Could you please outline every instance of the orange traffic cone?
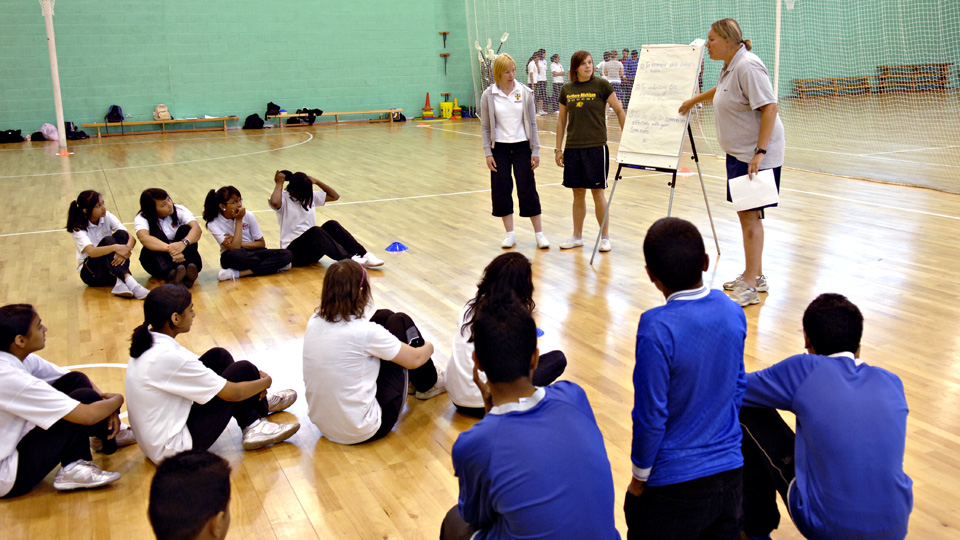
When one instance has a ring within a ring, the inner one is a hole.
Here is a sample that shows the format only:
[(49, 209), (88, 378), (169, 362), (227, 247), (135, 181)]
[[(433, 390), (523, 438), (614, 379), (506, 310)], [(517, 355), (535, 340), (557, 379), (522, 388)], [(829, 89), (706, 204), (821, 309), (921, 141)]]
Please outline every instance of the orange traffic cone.
[(426, 101), (425, 106), (422, 110), (424, 115), (422, 115), (424, 119), (430, 119), (434, 118), (434, 113), (432, 108), (430, 104), (429, 92), (427, 92), (426, 97)]

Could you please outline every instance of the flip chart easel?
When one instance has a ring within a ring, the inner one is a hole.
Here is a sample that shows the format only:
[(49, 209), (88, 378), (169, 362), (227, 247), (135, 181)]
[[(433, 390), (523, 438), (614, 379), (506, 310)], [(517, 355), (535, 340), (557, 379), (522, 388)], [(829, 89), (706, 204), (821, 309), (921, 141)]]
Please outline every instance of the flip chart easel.
[(591, 266), (598, 251), (603, 229), (608, 219), (617, 183), (622, 177), (623, 168), (629, 168), (670, 173), (672, 177), (668, 185), (671, 189), (667, 217), (671, 215), (680, 159), (682, 155), (684, 134), (690, 142), (718, 255), (720, 250), (688, 115), (682, 116), (677, 112), (683, 101), (695, 94), (702, 61), (703, 45), (695, 43), (691, 45), (644, 45), (640, 54), (637, 71), (617, 158), (618, 167), (605, 212), (590, 261)]

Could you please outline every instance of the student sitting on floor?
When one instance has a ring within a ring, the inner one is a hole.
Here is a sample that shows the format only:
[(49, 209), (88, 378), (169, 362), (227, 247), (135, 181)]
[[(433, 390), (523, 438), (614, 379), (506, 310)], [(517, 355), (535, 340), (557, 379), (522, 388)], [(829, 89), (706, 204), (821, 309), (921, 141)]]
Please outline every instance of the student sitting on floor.
[(224, 540), (230, 524), (230, 466), (223, 458), (204, 450), (188, 450), (170, 457), (158, 466), (151, 483), (148, 516), (157, 540)]
[(266, 249), (266, 244), (255, 216), (244, 208), (241, 193), (233, 186), (224, 186), (217, 190), (210, 190), (205, 200), (203, 218), (209, 231), (213, 234), (220, 247), (220, 262), (222, 268), (217, 276), (220, 281), (232, 280), (252, 275), (266, 275), (291, 268), (292, 253), (285, 249)]
[(710, 265), (700, 233), (693, 224), (678, 218), (662, 218), (648, 229), (643, 245), (647, 274), (666, 299), (665, 305), (646, 310), (639, 320), (635, 354), (632, 459), (633, 473), (624, 506), (629, 539), (739, 539), (740, 529), (743, 461), (740, 450), (741, 433), (737, 420), (745, 383), (743, 356), (747, 322), (742, 309), (719, 290), (709, 290), (703, 283), (702, 274)]
[[(33, 354), (44, 348), (46, 328), (31, 304), (14, 304), (0, 307), (0, 431), (0, 497), (15, 497), (30, 492), (59, 462), (61, 466), (52, 485), (57, 491), (99, 487), (120, 479), (120, 473), (103, 471), (93, 463), (89, 437), (96, 437), (104, 453), (111, 454), (116, 451), (120, 430), (119, 409), (123, 402), (122, 395), (102, 392), (82, 373), (67, 371)], [(136, 441), (128, 431), (121, 442), (128, 445)]]
[(210, 448), (223, 432), (231, 418), (235, 418), (242, 431), (242, 446), (247, 451), (286, 440), (299, 430), (299, 424), (275, 424), (264, 419), (268, 414), (288, 408), (296, 400), (296, 393), (290, 389), (272, 395), (266, 392), (273, 380), (249, 361), (234, 361), (229, 352), (222, 348), (213, 348), (199, 357), (176, 342), (177, 335), (190, 331), (195, 315), (190, 291), (180, 285), (165, 285), (151, 290), (144, 303), (144, 322), (133, 331), (126, 375), (129, 420), (144, 454), (155, 463), (184, 450)]
[(144, 269), (158, 280), (164, 280), (169, 284), (182, 284), (188, 288), (193, 286), (202, 268), (202, 261), (198, 251), (198, 242), (202, 232), (193, 214), (184, 206), (174, 203), (166, 191), (158, 188), (147, 188), (140, 196), (140, 210), (134, 220), (134, 226), (137, 237), (143, 245), (140, 255), (140, 262)]
[[(480, 305), (473, 317), (475, 381), (483, 396), (487, 415), (467, 431), (460, 434), (452, 449), (454, 471), (459, 481), (459, 502), (445, 515), (440, 534), (441, 540), (537, 538), (607, 540), (621, 538), (615, 526), (612, 474), (603, 439), (589, 402), (582, 388), (572, 382), (562, 381), (546, 387), (536, 387), (532, 380), (538, 361), (536, 326), (527, 307), (519, 302)], [(479, 375), (486, 373), (487, 383)]]
[[(474, 372), (472, 322), (481, 304), (509, 303), (518, 301), (532, 313), (534, 309), (532, 271), (530, 262), (522, 253), (512, 252), (497, 256), (485, 269), (478, 285), (476, 296), (465, 305), (460, 315), (452, 345), (452, 354), (446, 370), (446, 385), (448, 393), (458, 412), (481, 419), (485, 413), (483, 398), (473, 379)], [(551, 351), (540, 356), (537, 370), (533, 375), (533, 385), (546, 386), (554, 382), (563, 372), (567, 363), (562, 351)]]
[[(908, 409), (902, 383), (897, 376), (881, 368), (868, 366), (859, 357), (864, 318), (858, 308), (841, 294), (821, 294), (807, 307), (802, 320), (805, 347), (809, 353), (792, 356), (764, 370), (749, 374), (740, 417), (743, 430), (744, 477), (743, 528), (749, 538), (770, 538), (769, 533), (780, 524), (775, 493), (779, 491), (799, 532), (807, 539), (888, 540), (905, 538), (913, 500), (912, 481), (903, 468)], [(788, 410), (796, 415), (796, 435), (783, 421), (776, 409)]]
[(88, 286), (101, 287), (113, 285), (112, 293), (119, 296), (141, 299), (145, 298), (149, 291), (135, 280), (130, 273), (129, 264), (136, 241), (114, 215), (106, 210), (102, 196), (97, 191), (87, 190), (80, 193), (75, 201), (69, 205), (66, 229), (70, 232), (77, 249), (78, 272), (82, 281)]
[[(324, 205), (326, 200), (335, 201), (339, 200), (339, 194), (325, 183), (302, 172), (294, 173), (285, 170), (275, 172), (275, 188), (269, 199), (269, 204), (276, 212), (281, 232), (281, 248), (288, 249), (293, 253), (293, 266), (308, 266), (327, 256), (337, 261), (351, 258), (366, 267), (371, 268), (382, 266), (385, 262), (369, 252), (343, 227), (336, 221), (330, 220), (318, 227), (316, 223), (315, 207)], [(320, 191), (313, 191), (313, 185), (320, 187)], [(284, 180), (288, 182), (286, 189), (283, 188)]]
[(409, 315), (384, 309), (377, 310), (368, 320), (366, 315), (373, 303), (371, 287), (364, 267), (353, 260), (342, 260), (331, 265), (325, 272), (320, 305), (308, 322), (303, 345), (303, 373), (310, 418), (328, 440), (342, 444), (355, 444), (376, 440), (388, 434), (398, 422), (407, 396), (408, 376), (420, 399), (428, 399), (445, 391), (443, 373), (432, 361), (433, 344), (424, 340)]

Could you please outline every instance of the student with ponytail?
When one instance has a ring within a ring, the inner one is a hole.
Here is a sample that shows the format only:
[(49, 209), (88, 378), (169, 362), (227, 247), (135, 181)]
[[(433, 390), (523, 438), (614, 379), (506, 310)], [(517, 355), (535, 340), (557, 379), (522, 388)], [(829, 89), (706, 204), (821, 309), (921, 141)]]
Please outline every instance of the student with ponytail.
[[(281, 233), (281, 248), (289, 249), (293, 254), (293, 266), (305, 266), (315, 263), (325, 255), (337, 261), (351, 259), (368, 268), (380, 267), (385, 262), (369, 252), (342, 226), (337, 221), (329, 220), (320, 226), (316, 226), (315, 206), (323, 206), (326, 200), (335, 201), (339, 200), (339, 194), (331, 187), (319, 180), (301, 172), (294, 173), (285, 170), (275, 172), (275, 186), (268, 202), (275, 211), (279, 222)], [(320, 191), (313, 191), (313, 185), (320, 187)], [(288, 182), (285, 190), (283, 182)]]
[(234, 361), (230, 353), (222, 348), (212, 348), (200, 357), (176, 343), (177, 336), (190, 330), (195, 316), (191, 293), (181, 285), (165, 285), (151, 290), (144, 303), (144, 322), (133, 331), (125, 384), (128, 401), (129, 420), (144, 454), (156, 464), (179, 452), (192, 449), (205, 450), (211, 447), (233, 417), (242, 430), (242, 448), (249, 450), (284, 441), (297, 432), (300, 424), (276, 424), (263, 419), (268, 414), (284, 410), (296, 400), (296, 392), (290, 389), (273, 394), (266, 392), (273, 380), (249, 361)]
[(159, 188), (148, 188), (142, 192), (139, 200), (140, 210), (133, 221), (136, 235), (143, 245), (140, 256), (141, 265), (155, 278), (166, 281), (170, 284), (182, 284), (189, 288), (193, 286), (202, 267), (202, 261), (198, 251), (197, 243), (202, 232), (193, 214), (184, 206), (174, 203), (166, 191)]
[[(479, 310), (484, 306), (508, 305), (518, 303), (532, 315), (535, 305), (533, 298), (534, 289), (531, 264), (527, 257), (517, 252), (509, 252), (494, 258), (484, 270), (475, 297), (468, 301), (461, 312), (452, 346), (452, 354), (446, 370), (446, 385), (451, 401), (459, 413), (482, 419), (485, 414), (484, 400), (480, 390), (474, 380), (474, 343), (473, 322)], [(540, 355), (537, 367), (532, 376), (532, 383), (538, 387), (548, 386), (562, 374), (568, 362), (562, 351), (551, 351)], [(486, 376), (481, 373), (480, 378), (486, 382)]]
[(430, 359), (435, 347), (425, 340), (409, 315), (384, 309), (377, 310), (368, 320), (368, 312), (373, 310), (372, 292), (365, 268), (354, 260), (341, 260), (327, 268), (324, 278), (320, 305), (308, 323), (303, 344), (303, 372), (310, 418), (328, 440), (341, 444), (356, 444), (376, 440), (388, 434), (398, 422), (408, 394), (408, 380), (419, 399), (428, 399), (445, 391), (443, 371)]
[(290, 268), (293, 255), (288, 249), (266, 249), (266, 244), (256, 218), (244, 208), (241, 194), (235, 186), (225, 186), (215, 190), (210, 190), (205, 199), (203, 215), (207, 228), (214, 236), (220, 247), (221, 254), (220, 258), (221, 268), (217, 279), (224, 281), (252, 275), (266, 275)]
[(149, 291), (135, 280), (130, 273), (129, 262), (136, 241), (127, 231), (118, 218), (105, 209), (103, 197), (97, 191), (87, 190), (80, 193), (76, 200), (72, 201), (69, 207), (66, 228), (74, 240), (77, 250), (78, 271), (81, 279), (88, 286), (101, 287), (114, 285), (112, 293), (119, 296), (141, 299), (145, 298)]

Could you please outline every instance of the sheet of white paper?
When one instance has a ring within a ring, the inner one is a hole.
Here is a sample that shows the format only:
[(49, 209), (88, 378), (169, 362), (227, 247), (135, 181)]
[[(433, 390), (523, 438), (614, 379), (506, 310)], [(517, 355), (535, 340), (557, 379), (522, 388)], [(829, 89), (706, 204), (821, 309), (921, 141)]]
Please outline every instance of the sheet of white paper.
[(758, 172), (751, 181), (748, 175), (737, 177), (729, 180), (729, 184), (734, 210), (738, 212), (766, 206), (780, 202), (772, 168)]

